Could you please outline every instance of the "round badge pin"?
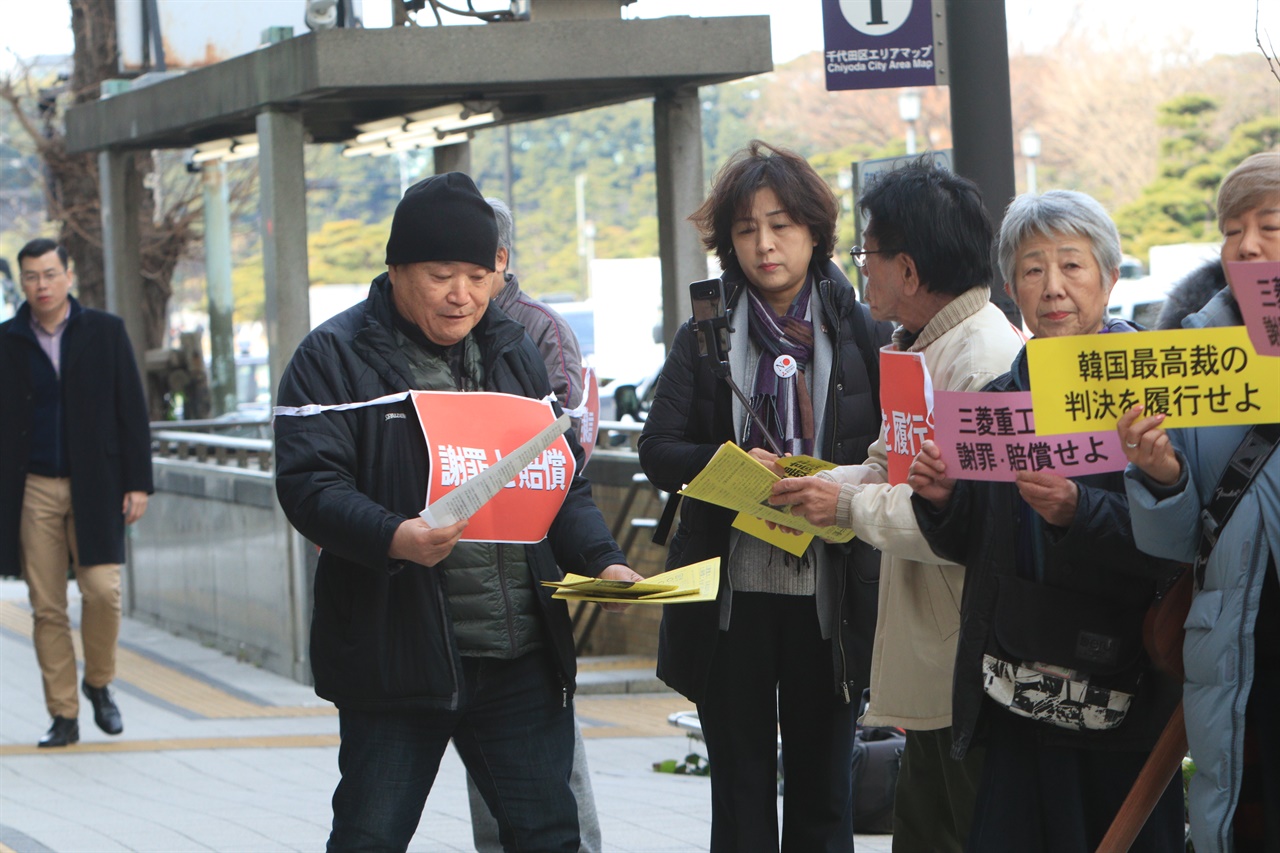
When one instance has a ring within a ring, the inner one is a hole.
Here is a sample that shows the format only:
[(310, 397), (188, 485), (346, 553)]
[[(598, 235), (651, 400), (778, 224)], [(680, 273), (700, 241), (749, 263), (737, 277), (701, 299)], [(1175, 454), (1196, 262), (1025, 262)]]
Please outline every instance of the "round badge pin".
[(789, 378), (795, 375), (797, 371), (797, 365), (795, 360), (792, 356), (786, 355), (781, 355), (776, 358), (773, 366), (776, 375), (782, 378)]

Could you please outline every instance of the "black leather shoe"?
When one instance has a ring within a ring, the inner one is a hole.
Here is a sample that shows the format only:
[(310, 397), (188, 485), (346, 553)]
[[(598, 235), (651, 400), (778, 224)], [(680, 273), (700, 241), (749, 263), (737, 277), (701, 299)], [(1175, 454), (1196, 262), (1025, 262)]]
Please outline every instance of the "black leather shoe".
[(93, 705), (95, 722), (102, 731), (109, 735), (119, 735), (123, 730), (123, 724), (119, 709), (111, 697), (107, 687), (93, 687), (82, 681), (82, 689), (84, 694)]
[(63, 747), (79, 742), (78, 720), (55, 716), (51, 727), (44, 737), (36, 744), (41, 748)]

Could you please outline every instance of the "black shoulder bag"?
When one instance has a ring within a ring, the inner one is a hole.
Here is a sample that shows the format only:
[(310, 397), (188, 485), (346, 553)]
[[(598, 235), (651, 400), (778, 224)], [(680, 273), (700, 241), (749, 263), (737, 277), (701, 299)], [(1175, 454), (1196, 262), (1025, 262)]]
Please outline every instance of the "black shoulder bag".
[(1201, 512), (1201, 535), (1198, 553), (1193, 567), (1196, 590), (1203, 588), (1205, 571), (1209, 557), (1218, 540), (1219, 533), (1227, 524), (1244, 493), (1280, 443), (1280, 423), (1256, 425), (1249, 431), (1236, 449), (1221, 476), (1208, 505)]

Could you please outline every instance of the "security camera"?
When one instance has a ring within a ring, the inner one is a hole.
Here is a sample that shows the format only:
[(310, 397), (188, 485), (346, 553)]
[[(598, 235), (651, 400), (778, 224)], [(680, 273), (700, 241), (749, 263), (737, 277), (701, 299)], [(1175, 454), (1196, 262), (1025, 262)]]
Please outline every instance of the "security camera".
[(307, 0), (307, 4), (304, 19), (307, 26), (313, 31), (332, 29), (337, 25), (338, 15), (338, 0)]

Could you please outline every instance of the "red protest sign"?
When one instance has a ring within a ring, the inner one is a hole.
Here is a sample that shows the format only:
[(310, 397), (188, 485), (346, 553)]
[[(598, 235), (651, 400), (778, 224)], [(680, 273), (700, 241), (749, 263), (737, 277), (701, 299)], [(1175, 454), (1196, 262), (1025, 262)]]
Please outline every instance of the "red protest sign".
[(599, 416), (600, 404), (598, 384), (594, 370), (589, 367), (583, 367), (584, 389), (582, 407), (585, 411), (579, 422), (579, 439), (584, 451), (584, 466), (589, 459), (596, 443), (599, 424)]
[[(428, 506), (516, 451), (520, 446), (556, 420), (549, 402), (494, 392), (412, 392), (412, 397), (427, 443), (430, 470), (426, 500)], [(576, 462), (562, 434), (518, 472), (513, 472), (511, 481), (473, 514), (461, 538), (465, 541), (533, 543), (543, 540), (563, 502), (576, 470)]]
[(932, 438), (933, 431), (930, 413), (932, 406), (932, 388), (922, 354), (897, 350), (891, 345), (881, 348), (880, 367), (881, 378), (880, 397), (882, 413), (881, 435), (884, 440), (887, 454), (889, 483), (893, 485), (905, 483), (908, 471), (924, 440)]

